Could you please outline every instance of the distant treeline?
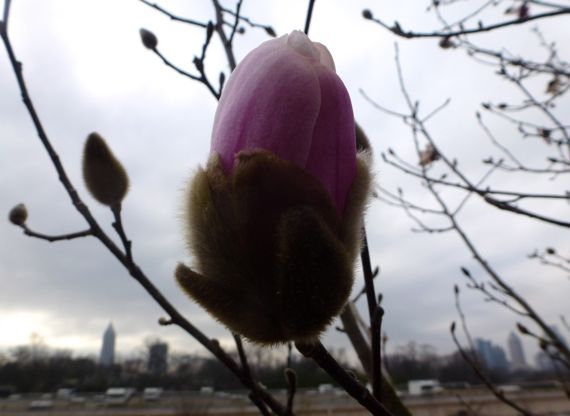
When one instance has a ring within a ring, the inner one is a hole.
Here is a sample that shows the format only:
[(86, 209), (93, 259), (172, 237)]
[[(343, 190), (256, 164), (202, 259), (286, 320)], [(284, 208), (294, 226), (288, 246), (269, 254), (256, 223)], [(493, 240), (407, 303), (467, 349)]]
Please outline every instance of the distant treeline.
[[(205, 386), (217, 390), (232, 390), (243, 388), (233, 375), (215, 359), (189, 354), (170, 354), (163, 373), (149, 371), (148, 355), (124, 360), (119, 364), (109, 367), (101, 367), (93, 357), (73, 357), (70, 351), (52, 351), (42, 345), (16, 347), (8, 356), (0, 356), (0, 394), (35, 392), (53, 392), (60, 388), (71, 388), (79, 392), (101, 392), (113, 386), (132, 387), (139, 390), (149, 386), (161, 387), (171, 390), (198, 390)], [(410, 343), (393, 354), (386, 356), (384, 362), (395, 384), (400, 386), (410, 380), (425, 379), (436, 379), (443, 383), (458, 383), (481, 384), (474, 372), (458, 353), (443, 356), (437, 355), (432, 347)], [(250, 364), (257, 378), (269, 388), (286, 388), (283, 372), (287, 364), (287, 356), (280, 352), (272, 350), (251, 348), (248, 352)], [(289, 363), (296, 372), (299, 388), (316, 387), (322, 384), (334, 384), (330, 378), (311, 361), (293, 354)], [(492, 380), (499, 383), (534, 381), (549, 378), (549, 375), (531, 371), (503, 372), (484, 370)], [(358, 369), (351, 367), (342, 350), (336, 350), (335, 358), (365, 383), (365, 375)]]

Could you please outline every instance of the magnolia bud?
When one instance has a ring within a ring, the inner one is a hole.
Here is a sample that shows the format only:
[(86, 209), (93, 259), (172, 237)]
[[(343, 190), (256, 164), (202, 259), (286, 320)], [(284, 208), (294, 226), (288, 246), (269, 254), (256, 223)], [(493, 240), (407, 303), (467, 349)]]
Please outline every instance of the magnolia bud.
[(304, 33), (297, 32), (267, 41), (247, 55), (231, 75), (222, 94), (215, 118), (210, 159), (206, 168), (198, 170), (188, 188), (185, 214), (187, 242), (195, 260), (195, 271), (180, 263), (176, 271), (176, 279), (186, 293), (232, 331), (260, 344), (270, 345), (292, 341), (314, 342), (345, 306), (352, 289), (354, 262), (360, 248), (362, 219), (371, 181), (369, 151), (357, 152), (357, 133), (349, 95), (344, 85), (335, 72), (333, 60), (326, 47), (309, 39)]
[(112, 206), (119, 204), (124, 198), (128, 190), (129, 184), (127, 173), (121, 164), (115, 157), (101, 136), (96, 133), (91, 133), (88, 137), (84, 148), (83, 163), (83, 174), (86, 186), (89, 191), (96, 200), (105, 205)]
[(155, 50), (157, 46), (158, 42), (157, 37), (150, 31), (146, 29), (142, 28), (139, 31), (142, 42), (145, 47), (151, 50)]
[(15, 225), (21, 226), (24, 225), (27, 219), (28, 213), (26, 208), (24, 204), (20, 203), (11, 209), (9, 215), (9, 220)]

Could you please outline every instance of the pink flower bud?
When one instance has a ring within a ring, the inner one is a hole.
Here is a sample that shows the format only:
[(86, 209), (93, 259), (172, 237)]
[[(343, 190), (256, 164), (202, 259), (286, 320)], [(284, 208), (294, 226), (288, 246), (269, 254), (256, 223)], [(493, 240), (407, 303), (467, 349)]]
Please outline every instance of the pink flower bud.
[(316, 339), (343, 309), (350, 294), (353, 281), (353, 264), (359, 250), (362, 219), (371, 181), (368, 146), (363, 131), (358, 130), (360, 153), (356, 152), (356, 129), (349, 96), (344, 86), (334, 71), (334, 63), (325, 46), (312, 42), (300, 31), (266, 42), (249, 54), (232, 74), (222, 95), (215, 118), (212, 139), (212, 151), (207, 166), (198, 170), (189, 184), (185, 205), (185, 219), (187, 243), (193, 254), (196, 272), (182, 263), (176, 269), (177, 281), (186, 293), (231, 330), (261, 344), (276, 344), (292, 340), (306, 342)]
[(266, 149), (282, 159), (292, 162), (316, 177), (328, 192), (338, 211), (342, 216), (346, 203), (346, 198), (356, 174), (355, 124), (349, 95), (344, 85), (335, 72), (334, 63), (329, 51), (321, 44), (313, 42), (302, 32), (295, 31), (288, 35), (267, 41), (247, 55), (237, 67), (225, 87), (215, 117), (212, 138), (212, 151), (219, 154), (226, 174), (232, 175), (239, 152)]

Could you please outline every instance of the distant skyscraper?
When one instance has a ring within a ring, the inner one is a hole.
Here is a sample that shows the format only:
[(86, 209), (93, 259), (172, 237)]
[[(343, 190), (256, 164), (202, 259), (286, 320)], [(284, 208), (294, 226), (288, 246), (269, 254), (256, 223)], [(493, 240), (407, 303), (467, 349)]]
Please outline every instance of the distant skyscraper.
[(535, 356), (535, 362), (536, 366), (539, 370), (546, 371), (554, 371), (555, 367), (554, 368), (554, 363), (547, 353), (543, 351), (539, 351)]
[(156, 375), (164, 375), (167, 371), (168, 344), (160, 341), (156, 340), (148, 346), (149, 351), (148, 362), (148, 369), (149, 373)]
[(113, 327), (111, 322), (104, 333), (100, 357), (100, 364), (103, 366), (112, 366), (114, 363), (115, 341), (115, 332)]
[(507, 360), (506, 355), (502, 347), (495, 345), (487, 339), (476, 338), (474, 342), (477, 353), (479, 357), (488, 369), (506, 370), (509, 368), (509, 364)]
[(520, 338), (512, 331), (509, 336), (507, 341), (512, 367), (515, 369), (527, 368), (527, 365), (524, 352)]

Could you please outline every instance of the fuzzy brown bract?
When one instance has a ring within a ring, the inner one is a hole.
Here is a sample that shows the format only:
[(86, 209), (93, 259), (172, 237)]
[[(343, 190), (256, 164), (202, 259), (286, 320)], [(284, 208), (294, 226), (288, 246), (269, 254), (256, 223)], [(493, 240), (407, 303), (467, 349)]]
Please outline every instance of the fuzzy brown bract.
[(239, 152), (237, 165), (230, 177), (226, 175), (217, 154), (213, 153), (206, 169), (199, 169), (190, 184), (185, 203), (186, 239), (195, 260), (196, 272), (181, 263), (176, 270), (176, 279), (187, 294), (231, 330), (259, 343), (273, 344), (291, 341), (306, 341), (316, 339), (343, 307), (350, 293), (353, 281), (353, 262), (359, 246), (362, 214), (371, 178), (365, 156), (359, 157), (358, 172), (348, 197), (344, 213), (341, 219), (332, 200), (320, 182), (301, 168), (266, 151)]
[(83, 158), (83, 175), (87, 188), (94, 198), (101, 203), (111, 207), (119, 205), (128, 192), (129, 182), (126, 171), (122, 165), (117, 159), (107, 145), (104, 139), (98, 133), (91, 133), (88, 137), (85, 144)]

